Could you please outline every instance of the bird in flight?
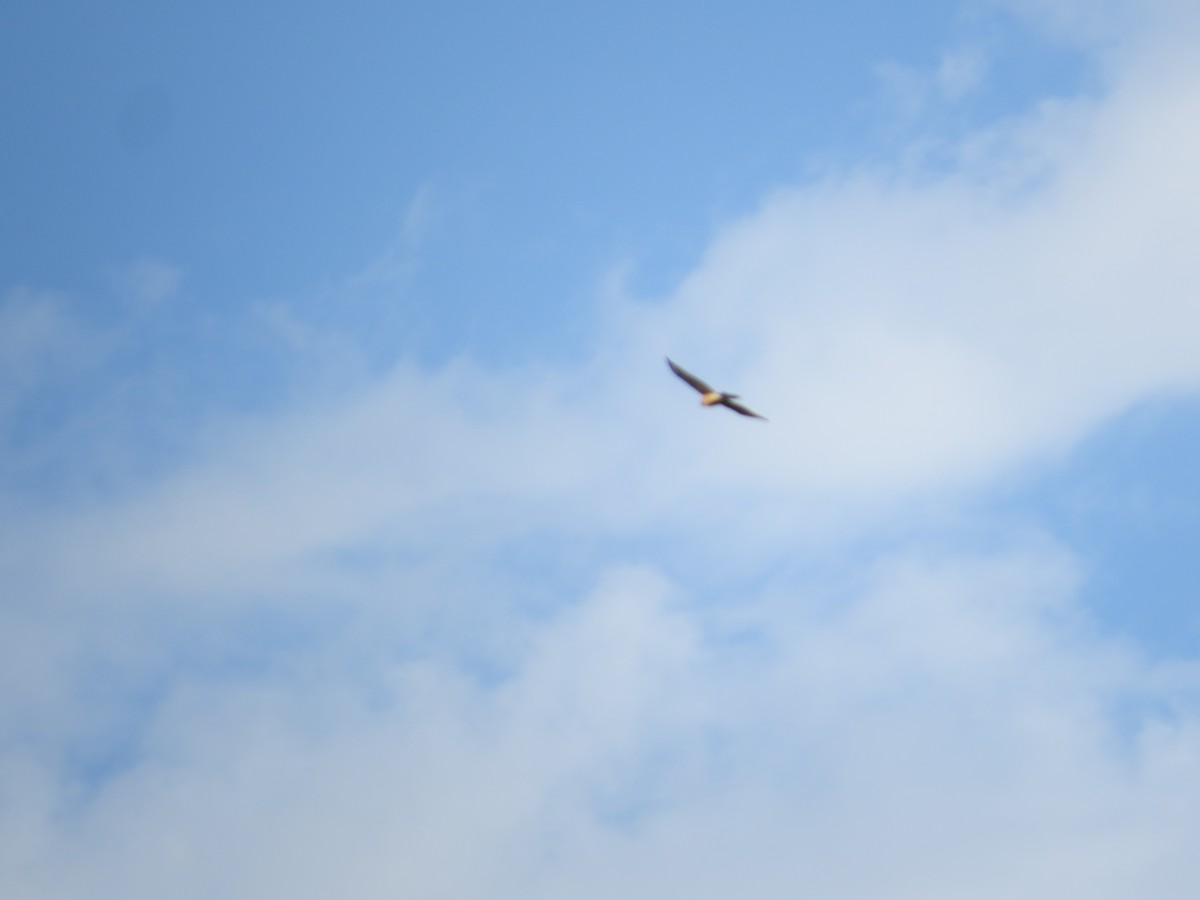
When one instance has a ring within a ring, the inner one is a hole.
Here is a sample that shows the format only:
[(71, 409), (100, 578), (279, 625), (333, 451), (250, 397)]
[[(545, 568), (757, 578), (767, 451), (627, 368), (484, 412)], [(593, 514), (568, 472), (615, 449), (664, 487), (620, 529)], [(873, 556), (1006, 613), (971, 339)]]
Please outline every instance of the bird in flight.
[(701, 404), (707, 407), (718, 405), (722, 405), (744, 416), (760, 419), (767, 421), (765, 417), (754, 412), (738, 402), (739, 395), (720, 392), (715, 390), (705, 382), (676, 364), (668, 356), (666, 360), (671, 370), (681, 379), (701, 394)]

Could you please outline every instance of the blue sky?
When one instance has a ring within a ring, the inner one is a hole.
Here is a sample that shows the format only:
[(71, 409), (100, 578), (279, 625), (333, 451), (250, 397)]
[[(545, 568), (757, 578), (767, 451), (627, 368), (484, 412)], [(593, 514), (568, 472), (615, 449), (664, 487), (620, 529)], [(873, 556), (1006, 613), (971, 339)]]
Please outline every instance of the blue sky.
[[(0, 32), (0, 576), (0, 890), (5, 896), (876, 897), (1190, 897), (1200, 783), (1200, 618), (1196, 615), (1200, 352), (1199, 16), (1187, 2), (1032, 0), (890, 4), (840, 4), (385, 4), (8, 4)], [(769, 425), (708, 409), (662, 365), (666, 353), (770, 416)]]

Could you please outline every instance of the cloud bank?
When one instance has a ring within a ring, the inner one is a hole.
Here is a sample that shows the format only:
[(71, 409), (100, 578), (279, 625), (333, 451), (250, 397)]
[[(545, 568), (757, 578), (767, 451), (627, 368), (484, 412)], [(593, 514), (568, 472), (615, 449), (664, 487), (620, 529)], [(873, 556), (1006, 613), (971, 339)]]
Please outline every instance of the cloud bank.
[[(1190, 846), (1200, 819), (1199, 671), (1193, 662), (1157, 659), (1097, 629), (1081, 601), (1082, 561), (1032, 521), (979, 532), (962, 500), (1031, 463), (1058, 458), (1121, 411), (1163, 393), (1195, 391), (1200, 373), (1200, 261), (1193, 249), (1200, 222), (1200, 72), (1191, 55), (1157, 43), (1129, 48), (1103, 96), (1051, 101), (901, 169), (856, 171), (772, 194), (755, 213), (722, 229), (679, 289), (660, 299), (606, 295), (592, 358), (579, 365), (489, 371), (464, 358), (434, 371), (407, 362), (347, 394), (215, 426), (184, 464), (135, 486), (35, 512), (10, 491), (4, 511), (0, 814), (0, 885), (6, 895), (36, 897), (286, 896), (589, 897), (631, 896), (1186, 897), (1200, 874)], [(3, 361), (29, 377), (9, 383), (0, 413), (7, 417), (52, 377), (39, 361), (76, 337), (52, 302), (18, 292), (6, 304)], [(695, 407), (695, 396), (665, 372), (664, 352), (764, 411), (769, 427)], [(157, 262), (141, 293), (173, 292), (178, 270)]]

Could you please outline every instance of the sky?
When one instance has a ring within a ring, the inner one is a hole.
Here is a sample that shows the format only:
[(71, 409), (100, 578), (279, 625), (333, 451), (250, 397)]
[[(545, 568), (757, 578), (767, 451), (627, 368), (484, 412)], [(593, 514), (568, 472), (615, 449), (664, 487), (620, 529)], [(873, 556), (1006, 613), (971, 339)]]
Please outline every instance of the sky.
[[(850, 0), (842, 4), (626, 2), (149, 4), (13, 1), (0, 12), (0, 779), (0, 895), (25, 898), (356, 897), (1191, 898), (1200, 808), (1200, 266), (1200, 12), (1190, 0)], [(707, 408), (665, 367), (667, 355), (769, 417), (766, 423)]]

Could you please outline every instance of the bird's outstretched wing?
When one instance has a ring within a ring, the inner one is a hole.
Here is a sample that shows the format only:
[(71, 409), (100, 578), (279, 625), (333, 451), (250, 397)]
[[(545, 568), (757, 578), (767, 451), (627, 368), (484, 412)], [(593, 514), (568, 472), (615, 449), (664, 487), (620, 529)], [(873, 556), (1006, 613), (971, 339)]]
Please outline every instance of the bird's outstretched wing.
[(676, 364), (668, 357), (666, 360), (671, 370), (680, 378), (691, 386), (701, 394), (714, 393), (713, 389), (706, 383)]
[(765, 417), (754, 412), (737, 401), (726, 398), (721, 401), (722, 405), (744, 416), (760, 419), (764, 421), (768, 421)]

